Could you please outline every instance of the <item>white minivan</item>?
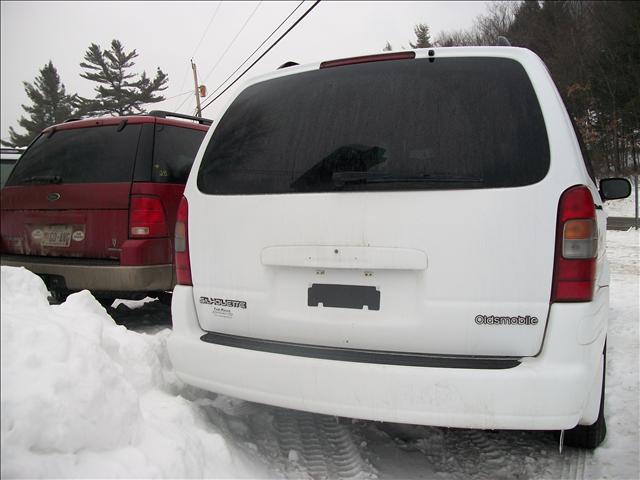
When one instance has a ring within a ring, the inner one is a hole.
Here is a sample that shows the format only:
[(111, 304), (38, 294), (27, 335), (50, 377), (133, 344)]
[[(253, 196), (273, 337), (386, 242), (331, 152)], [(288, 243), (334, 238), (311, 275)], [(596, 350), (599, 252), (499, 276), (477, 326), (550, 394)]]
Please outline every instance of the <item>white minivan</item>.
[(173, 292), (170, 356), (179, 377), (190, 385), (251, 401), (343, 417), (439, 426), (490, 429), (566, 430), (565, 443), (594, 449), (606, 436), (603, 408), (609, 286), (603, 201), (628, 196), (630, 182), (620, 179), (595, 180), (559, 94), (543, 62), (528, 49), (504, 47), (418, 49), (285, 68), (248, 82), (207, 134), (192, 169), (178, 213), (175, 244), (178, 285)]

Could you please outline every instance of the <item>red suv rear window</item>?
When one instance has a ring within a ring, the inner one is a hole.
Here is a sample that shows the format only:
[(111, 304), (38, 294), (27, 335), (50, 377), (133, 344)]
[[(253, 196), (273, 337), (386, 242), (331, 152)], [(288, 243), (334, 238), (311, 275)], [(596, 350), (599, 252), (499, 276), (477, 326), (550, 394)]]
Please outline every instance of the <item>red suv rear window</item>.
[(156, 124), (155, 129), (154, 152), (152, 175), (152, 181), (160, 183), (186, 183), (192, 165), (198, 150), (206, 132), (202, 130), (162, 124)]
[(142, 124), (124, 125), (111, 125), (86, 128), (65, 129), (56, 131), (51, 135), (47, 133), (41, 135), (20, 159), (6, 185), (19, 185), (45, 183), (92, 183), (131, 182), (138, 142)]

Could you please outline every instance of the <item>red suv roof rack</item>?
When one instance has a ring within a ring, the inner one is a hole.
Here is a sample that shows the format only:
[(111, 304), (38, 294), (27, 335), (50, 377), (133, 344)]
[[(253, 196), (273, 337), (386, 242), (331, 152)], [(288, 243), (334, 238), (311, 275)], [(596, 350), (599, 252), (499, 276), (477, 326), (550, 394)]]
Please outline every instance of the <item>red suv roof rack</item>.
[(171, 117), (184, 119), (196, 121), (201, 124), (208, 125), (212, 125), (213, 121), (210, 119), (172, 112), (165, 111), (159, 110), (153, 110), (146, 115), (162, 118)]

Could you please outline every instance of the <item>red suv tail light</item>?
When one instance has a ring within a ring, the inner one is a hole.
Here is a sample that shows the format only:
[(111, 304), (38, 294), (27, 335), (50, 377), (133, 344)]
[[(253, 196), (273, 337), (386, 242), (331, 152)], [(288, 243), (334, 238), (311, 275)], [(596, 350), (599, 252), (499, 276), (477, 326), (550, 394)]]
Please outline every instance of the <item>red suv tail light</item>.
[(164, 237), (168, 236), (168, 231), (166, 217), (163, 205), (159, 198), (148, 196), (132, 196), (130, 205), (129, 228), (129, 233), (132, 238), (143, 238)]
[(588, 188), (584, 186), (575, 186), (566, 190), (560, 198), (558, 212), (554, 269), (551, 298), (551, 302), (586, 302), (592, 300), (594, 291), (598, 234), (594, 204), (592, 196)]
[(190, 263), (188, 235), (188, 204), (187, 200), (184, 196), (179, 205), (177, 213), (175, 231), (175, 251), (176, 279), (178, 284), (183, 285), (192, 285), (192, 281)]

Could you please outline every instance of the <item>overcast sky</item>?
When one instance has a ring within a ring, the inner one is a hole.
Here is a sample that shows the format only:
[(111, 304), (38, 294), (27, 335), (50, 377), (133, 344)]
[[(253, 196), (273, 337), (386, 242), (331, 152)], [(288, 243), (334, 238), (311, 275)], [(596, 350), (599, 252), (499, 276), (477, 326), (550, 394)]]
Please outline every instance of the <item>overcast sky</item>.
[[(1, 138), (8, 139), (8, 126), (17, 127), (17, 119), (25, 113), (20, 104), (29, 103), (21, 81), (33, 82), (39, 71), (49, 60), (53, 62), (68, 92), (92, 97), (95, 83), (81, 78), (79, 64), (92, 41), (107, 49), (112, 39), (119, 39), (127, 51), (135, 48), (139, 55), (134, 70), (153, 76), (158, 66), (169, 76), (168, 89), (163, 93), (167, 100), (152, 107), (192, 114), (196, 108), (193, 94), (179, 95), (194, 88), (189, 59), (193, 58), (197, 66), (200, 83), (206, 85), (211, 93), (296, 7), (300, 1), (150, 2), (67, 2), (2, 1), (0, 5), (1, 31)], [(305, 63), (349, 56), (380, 52), (388, 40), (395, 49), (414, 41), (413, 26), (417, 23), (428, 23), (434, 39), (440, 32), (470, 27), (476, 16), (485, 12), (487, 2), (476, 1), (434, 2), (334, 2), (324, 0), (247, 74), (245, 78), (273, 70), (288, 60)], [(307, 0), (267, 45), (280, 36), (313, 2)], [(203, 116), (215, 118), (224, 103), (224, 97), (203, 112)]]

